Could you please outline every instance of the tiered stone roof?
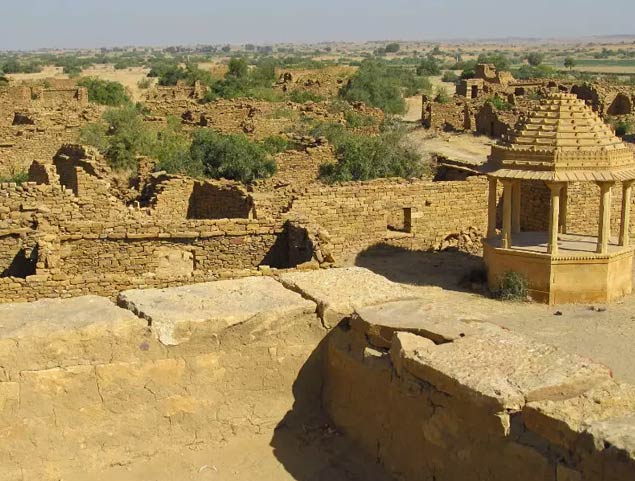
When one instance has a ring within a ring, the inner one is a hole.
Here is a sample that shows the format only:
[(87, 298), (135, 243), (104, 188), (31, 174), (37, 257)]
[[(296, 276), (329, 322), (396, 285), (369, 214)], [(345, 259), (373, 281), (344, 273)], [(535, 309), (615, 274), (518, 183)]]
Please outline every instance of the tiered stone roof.
[(530, 179), (552, 181), (619, 181), (635, 179), (635, 161), (633, 153), (595, 113), (584, 102), (572, 94), (562, 93), (552, 93), (531, 110), (528, 115), (520, 120), (514, 132), (504, 137), (498, 145), (493, 146), (487, 166), (493, 176), (501, 178)]

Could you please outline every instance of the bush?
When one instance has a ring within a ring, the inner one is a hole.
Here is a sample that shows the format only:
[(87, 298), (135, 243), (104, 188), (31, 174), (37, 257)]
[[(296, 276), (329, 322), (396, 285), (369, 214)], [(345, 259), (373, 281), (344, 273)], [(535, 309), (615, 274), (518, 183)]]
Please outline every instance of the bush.
[(429, 57), (422, 60), (421, 64), (416, 68), (417, 75), (424, 76), (436, 76), (441, 74), (441, 71), (439, 63), (434, 57)]
[(144, 78), (140, 80), (139, 80), (137, 84), (138, 88), (141, 89), (147, 89), (151, 87), (152, 83), (153, 82), (149, 79), (151, 78)]
[(376, 119), (373, 116), (361, 114), (352, 110), (347, 110), (344, 115), (346, 121), (347, 127), (352, 128), (360, 128), (372, 126), (376, 125), (377, 123)]
[(530, 66), (536, 67), (540, 65), (544, 60), (544, 54), (539, 52), (532, 52), (527, 55), (527, 60)]
[(510, 65), (509, 59), (505, 55), (498, 53), (492, 54), (482, 54), (478, 56), (477, 63), (480, 64), (494, 64), (496, 68), (500, 71), (509, 69)]
[(460, 78), (454, 71), (446, 71), (443, 75), (442, 80), (443, 82), (454, 83), (458, 82)]
[(441, 87), (440, 86), (437, 90), (437, 94), (435, 98), (435, 101), (439, 103), (445, 104), (450, 103), (451, 99), (445, 88)]
[(633, 122), (621, 120), (614, 124), (614, 127), (616, 136), (621, 137), (623, 137), (633, 131)]
[(276, 164), (263, 145), (252, 142), (244, 135), (224, 135), (208, 130), (199, 130), (194, 133), (190, 151), (191, 157), (194, 162), (200, 162), (204, 175), (213, 178), (222, 178), (249, 183), (261, 178), (269, 177), (276, 172)]
[(203, 175), (203, 168), (201, 163), (193, 160), (190, 153), (191, 142), (182, 132), (181, 120), (171, 115), (167, 120), (167, 127), (158, 133), (157, 139), (151, 150), (153, 156), (158, 160), (157, 167), (158, 170), (163, 170), (171, 174), (175, 174), (186, 175), (194, 177), (199, 177)]
[(28, 181), (28, 172), (24, 170), (18, 170), (14, 168), (11, 168), (7, 175), (0, 176), (0, 183), (14, 183), (20, 185)]
[(340, 95), (350, 102), (357, 101), (361, 101), (369, 105), (380, 108), (388, 113), (395, 114), (400, 114), (405, 112), (406, 107), (404, 99), (402, 96), (402, 80), (400, 74), (395, 74), (384, 62), (377, 60), (365, 60), (357, 72), (341, 90)]
[(513, 106), (508, 102), (500, 97), (496, 95), (491, 97), (487, 100), (487, 103), (489, 103), (496, 109), (502, 111), (507, 111), (512, 110)]
[(279, 136), (269, 136), (263, 140), (263, 145), (268, 152), (273, 155), (286, 151), (289, 147), (289, 143), (287, 139), (283, 137)]
[(289, 95), (289, 100), (293, 102), (302, 104), (308, 102), (319, 102), (325, 99), (321, 96), (312, 92), (304, 90), (293, 90)]
[(397, 53), (400, 49), (400, 44), (398, 43), (390, 43), (386, 45), (384, 49), (384, 52), (389, 53)]
[(107, 110), (103, 116), (103, 122), (95, 124), (89, 124), (81, 130), (80, 137), (82, 142), (96, 147), (103, 153), (111, 167), (116, 170), (136, 170), (137, 164), (136, 156), (141, 155), (152, 155), (156, 139), (155, 133), (145, 125), (139, 112), (135, 106), (127, 105), (121, 108)]
[(495, 293), (496, 297), (502, 300), (526, 300), (528, 295), (528, 284), (526, 279), (520, 274), (513, 271), (509, 271), (501, 278), (498, 289)]
[(96, 78), (83, 78), (76, 83), (80, 86), (86, 87), (88, 91), (88, 97), (90, 101), (103, 105), (112, 106), (119, 106), (129, 102), (130, 100), (125, 91), (123, 85), (118, 82), (103, 80)]
[(334, 128), (326, 135), (335, 146), (335, 151), (338, 161), (334, 163), (325, 163), (320, 166), (320, 176), (322, 180), (328, 183), (351, 181), (362, 181), (376, 178), (393, 177), (409, 178), (422, 176), (425, 170), (418, 152), (403, 144), (403, 132), (397, 130), (387, 132), (375, 137), (351, 134), (342, 129)]

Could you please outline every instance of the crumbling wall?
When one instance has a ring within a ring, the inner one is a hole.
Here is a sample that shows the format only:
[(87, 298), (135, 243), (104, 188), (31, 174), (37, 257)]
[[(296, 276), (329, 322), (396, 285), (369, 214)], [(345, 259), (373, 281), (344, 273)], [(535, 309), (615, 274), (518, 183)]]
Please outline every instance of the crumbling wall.
[[(521, 337), (493, 325), (455, 321), (437, 322), (433, 319), (423, 319), (418, 314), (416, 335), (367, 322), (358, 316), (334, 332), (329, 342), (325, 370), (324, 406), (336, 426), (356, 442), (397, 478), (411, 481), (484, 479), (491, 481), (629, 480), (635, 469), (632, 408), (635, 403), (635, 388), (614, 382), (608, 368)], [(399, 325), (399, 318), (390, 318), (390, 324)]]
[[(294, 200), (286, 217), (301, 224), (318, 225), (327, 231), (330, 237), (334, 256), (338, 261), (356, 255), (366, 248), (379, 243), (387, 243), (409, 248), (436, 248), (450, 234), (455, 234), (472, 227), (483, 233), (486, 229), (487, 181), (484, 177), (471, 177), (464, 181), (450, 182), (387, 180), (348, 183), (334, 186), (322, 186), (309, 189)], [(397, 225), (404, 227), (401, 231), (393, 228)]]

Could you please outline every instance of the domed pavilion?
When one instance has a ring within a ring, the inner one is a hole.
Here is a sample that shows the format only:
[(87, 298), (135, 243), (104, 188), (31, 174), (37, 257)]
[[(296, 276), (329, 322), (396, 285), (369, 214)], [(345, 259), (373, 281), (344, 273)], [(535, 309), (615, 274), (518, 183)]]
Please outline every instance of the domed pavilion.
[[(488, 233), (484, 246), (484, 256), (490, 288), (495, 289), (507, 272), (517, 272), (527, 279), (530, 294), (534, 300), (551, 304), (579, 302), (610, 302), (631, 292), (633, 250), (629, 243), (629, 226), (632, 183), (635, 179), (635, 160), (632, 152), (595, 113), (573, 94), (553, 93), (541, 101), (518, 125), (515, 131), (493, 147), (486, 166), (489, 179)], [(568, 185), (573, 182), (590, 182), (599, 185), (599, 217), (597, 237), (570, 233), (567, 229), (567, 207)], [(521, 232), (521, 186), (526, 182), (544, 181), (550, 193), (548, 232)], [(612, 190), (616, 183), (622, 183), (621, 213), (619, 239), (610, 238)], [(499, 235), (497, 229), (498, 181), (503, 185), (502, 228)]]

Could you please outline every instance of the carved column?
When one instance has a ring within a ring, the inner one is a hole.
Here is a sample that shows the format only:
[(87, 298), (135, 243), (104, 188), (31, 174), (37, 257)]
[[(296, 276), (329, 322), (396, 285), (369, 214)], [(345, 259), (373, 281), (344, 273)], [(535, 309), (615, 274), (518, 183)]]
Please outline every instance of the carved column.
[(489, 177), (489, 187), (488, 210), (488, 223), (487, 238), (491, 239), (495, 237), (496, 233), (496, 225), (497, 203), (498, 198), (497, 193), (497, 179), (494, 177)]
[(612, 182), (598, 182), (600, 189), (600, 207), (598, 235), (598, 240), (596, 252), (602, 254), (608, 253), (608, 249), (610, 233), (611, 200), (611, 191), (613, 184)]
[(512, 233), (519, 233), (521, 229), (520, 227), (521, 221), (521, 182), (516, 180), (513, 184), (512, 214)]
[(568, 193), (568, 184), (564, 183), (560, 196), (560, 207), (559, 228), (559, 232), (563, 234), (567, 234), (567, 215)]
[(551, 196), (548, 239), (548, 254), (557, 255), (558, 251), (558, 230), (560, 214), (560, 193), (563, 185), (560, 183), (547, 183), (548, 188), (549, 186)]
[(511, 180), (503, 180), (504, 193), (503, 194), (503, 223), (501, 239), (501, 248), (511, 248), (512, 212), (512, 208), (513, 184)]
[(620, 229), (619, 242), (620, 246), (628, 246), (630, 243), (630, 212), (632, 188), (634, 180), (624, 181), (623, 185), (622, 204)]

